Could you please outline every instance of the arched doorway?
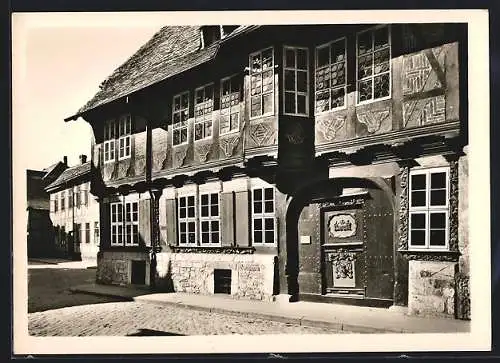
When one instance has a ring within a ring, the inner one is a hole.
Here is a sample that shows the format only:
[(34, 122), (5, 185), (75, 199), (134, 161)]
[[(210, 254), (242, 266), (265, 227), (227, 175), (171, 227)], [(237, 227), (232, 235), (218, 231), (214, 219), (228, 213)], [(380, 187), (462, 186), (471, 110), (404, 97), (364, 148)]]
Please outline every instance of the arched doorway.
[(396, 225), (394, 192), (383, 178), (347, 178), (343, 177), (312, 183), (301, 188), (288, 200), (286, 216), (286, 270), (288, 293), (293, 301), (305, 299), (326, 300), (363, 305), (389, 306), (393, 304), (394, 284), (394, 264)]

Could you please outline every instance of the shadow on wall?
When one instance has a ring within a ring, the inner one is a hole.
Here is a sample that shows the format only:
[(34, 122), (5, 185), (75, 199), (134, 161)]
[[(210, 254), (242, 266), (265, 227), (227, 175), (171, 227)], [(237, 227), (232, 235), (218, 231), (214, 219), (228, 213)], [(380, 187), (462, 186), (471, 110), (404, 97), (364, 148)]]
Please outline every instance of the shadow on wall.
[(175, 292), (172, 276), (172, 264), (170, 259), (167, 266), (167, 270), (164, 276), (160, 276), (157, 266), (155, 269), (155, 291), (160, 292)]

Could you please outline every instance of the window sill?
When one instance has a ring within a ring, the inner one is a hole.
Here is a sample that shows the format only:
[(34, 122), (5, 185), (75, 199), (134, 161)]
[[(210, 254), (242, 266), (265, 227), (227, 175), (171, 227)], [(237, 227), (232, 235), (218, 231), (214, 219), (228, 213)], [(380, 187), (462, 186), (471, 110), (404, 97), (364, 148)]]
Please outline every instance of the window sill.
[(172, 252), (177, 253), (201, 253), (224, 254), (252, 254), (255, 252), (255, 248), (251, 247), (223, 246), (210, 246), (212, 247), (206, 246), (170, 246)]
[[(391, 93), (390, 95), (382, 98), (379, 98), (366, 101), (358, 102), (355, 103), (355, 107), (367, 105), (381, 101), (383, 101), (391, 99)], [(357, 98), (357, 95), (356, 96)]]
[(437, 261), (458, 262), (459, 258), (461, 254), (459, 251), (439, 250), (421, 249), (417, 250), (414, 249), (410, 250), (398, 250), (407, 260), (426, 261)]

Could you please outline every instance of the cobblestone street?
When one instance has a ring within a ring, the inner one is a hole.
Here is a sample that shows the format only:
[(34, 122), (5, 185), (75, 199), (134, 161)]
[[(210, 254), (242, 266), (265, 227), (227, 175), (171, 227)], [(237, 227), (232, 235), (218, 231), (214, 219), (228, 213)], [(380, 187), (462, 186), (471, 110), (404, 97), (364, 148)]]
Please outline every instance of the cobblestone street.
[(137, 302), (116, 302), (94, 305), (77, 306), (29, 314), (29, 329), (30, 335), (41, 336), (110, 336), (145, 335), (209, 335), (242, 334), (248, 335), (263, 334), (302, 334), (306, 333), (319, 334), (333, 334), (342, 332), (324, 328), (301, 326), (299, 325), (260, 319), (255, 319), (187, 309), (186, 308)]

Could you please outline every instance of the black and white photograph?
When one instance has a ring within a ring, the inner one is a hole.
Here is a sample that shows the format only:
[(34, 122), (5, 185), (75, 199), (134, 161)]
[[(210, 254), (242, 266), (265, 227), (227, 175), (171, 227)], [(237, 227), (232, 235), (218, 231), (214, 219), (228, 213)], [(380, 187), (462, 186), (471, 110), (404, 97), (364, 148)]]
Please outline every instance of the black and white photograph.
[(489, 134), (487, 11), (389, 11), (311, 12), (213, 13), (38, 13), (12, 14), (14, 221), (14, 351), (31, 354), (84, 353), (119, 353), (317, 351), (490, 350), (490, 260), (488, 156)]

